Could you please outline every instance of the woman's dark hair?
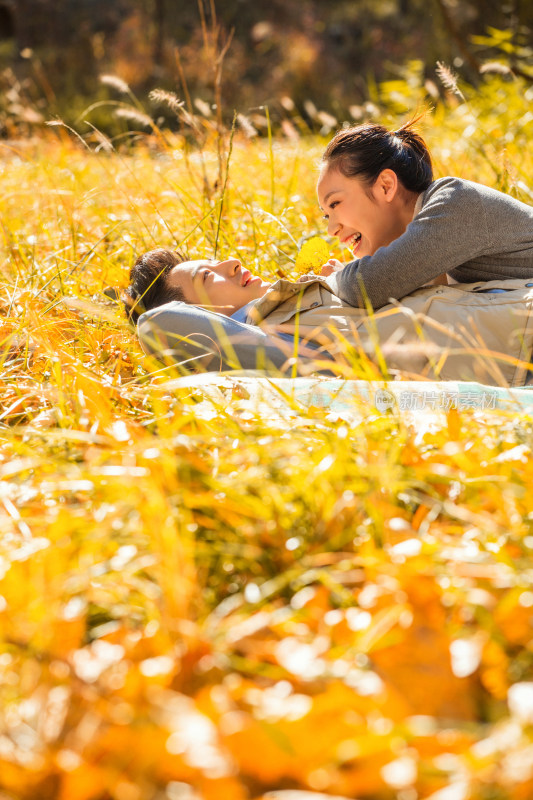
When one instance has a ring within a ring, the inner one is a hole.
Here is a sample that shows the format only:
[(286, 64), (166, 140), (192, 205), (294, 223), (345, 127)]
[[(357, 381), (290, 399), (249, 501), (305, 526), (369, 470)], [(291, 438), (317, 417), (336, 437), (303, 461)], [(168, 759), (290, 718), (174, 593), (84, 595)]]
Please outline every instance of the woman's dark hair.
[(146, 311), (174, 300), (185, 301), (185, 297), (182, 290), (178, 287), (168, 285), (167, 280), (169, 274), (173, 267), (185, 261), (184, 257), (180, 252), (159, 248), (145, 253), (138, 258), (130, 271), (130, 283), (122, 297), (128, 319), (132, 324), (136, 324), (139, 316)]
[(419, 193), (427, 189), (433, 179), (431, 156), (423, 139), (413, 128), (419, 118), (415, 118), (396, 130), (391, 132), (381, 125), (372, 122), (346, 128), (338, 131), (328, 145), (322, 157), (322, 163), (338, 170), (346, 177), (362, 179), (369, 187), (373, 185), (383, 169), (392, 169), (407, 190)]

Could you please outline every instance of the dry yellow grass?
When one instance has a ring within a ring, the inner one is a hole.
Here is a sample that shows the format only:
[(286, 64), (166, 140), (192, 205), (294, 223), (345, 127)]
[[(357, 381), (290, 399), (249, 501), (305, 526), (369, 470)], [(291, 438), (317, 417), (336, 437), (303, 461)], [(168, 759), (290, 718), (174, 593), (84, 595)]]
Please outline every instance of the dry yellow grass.
[[(165, 391), (161, 383), (172, 375), (145, 358), (118, 311), (103, 299), (104, 286), (125, 284), (135, 254), (154, 245), (180, 246), (192, 253), (235, 253), (253, 270), (272, 277), (295, 259), (299, 237), (324, 233), (314, 195), (313, 168), (324, 144), (316, 139), (293, 142), (234, 139), (226, 191), (222, 199), (216, 147), (186, 156), (180, 137), (149, 135), (128, 152), (90, 152), (59, 128), (56, 135), (26, 143), (1, 144), (3, 245), (0, 293), (0, 529), (0, 797), (4, 800), (254, 800), (272, 791), (296, 790), (289, 800), (318, 800), (323, 794), (371, 800), (526, 800), (533, 795), (533, 711), (531, 421), (519, 413), (453, 411), (423, 431), (397, 414), (380, 416), (369, 406), (358, 423), (313, 407), (286, 421), (239, 409), (237, 396), (201, 415), (194, 390)], [(525, 90), (495, 77), (490, 92), (436, 114), (427, 129), (439, 174), (458, 174), (531, 198), (531, 124)]]

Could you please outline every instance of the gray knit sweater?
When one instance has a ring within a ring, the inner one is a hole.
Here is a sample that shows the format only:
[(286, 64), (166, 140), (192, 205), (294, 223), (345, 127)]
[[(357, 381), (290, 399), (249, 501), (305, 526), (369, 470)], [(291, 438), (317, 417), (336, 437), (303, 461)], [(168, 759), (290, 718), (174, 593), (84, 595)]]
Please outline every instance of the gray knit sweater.
[(389, 302), (391, 298), (400, 299), (442, 273), (449, 273), (456, 281), (465, 283), (506, 278), (533, 278), (533, 208), (505, 194), (477, 183), (453, 177), (445, 177), (433, 182), (423, 194), (421, 209), (402, 235), (386, 247), (381, 247), (372, 255), (357, 259), (326, 279), (335, 294), (354, 307), (365, 307), (365, 295), (376, 310)]

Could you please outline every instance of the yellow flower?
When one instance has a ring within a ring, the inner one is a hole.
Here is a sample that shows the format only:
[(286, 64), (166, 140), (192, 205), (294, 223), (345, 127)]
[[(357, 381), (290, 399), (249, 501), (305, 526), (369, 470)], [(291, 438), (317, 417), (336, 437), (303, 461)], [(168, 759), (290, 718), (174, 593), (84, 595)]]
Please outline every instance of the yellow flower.
[(297, 255), (294, 267), (294, 271), (299, 275), (318, 270), (329, 260), (329, 248), (327, 243), (320, 237), (313, 237), (305, 241)]

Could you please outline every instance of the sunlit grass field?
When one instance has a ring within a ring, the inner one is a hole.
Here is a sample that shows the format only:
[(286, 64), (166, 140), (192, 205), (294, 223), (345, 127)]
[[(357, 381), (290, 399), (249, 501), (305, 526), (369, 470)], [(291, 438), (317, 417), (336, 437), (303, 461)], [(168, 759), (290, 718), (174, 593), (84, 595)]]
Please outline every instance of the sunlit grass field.
[[(57, 126), (33, 140), (0, 143), (2, 252), (0, 278), (0, 799), (5, 800), (318, 800), (325, 795), (372, 800), (527, 800), (533, 796), (533, 465), (533, 423), (524, 412), (452, 410), (423, 425), (399, 412), (380, 414), (371, 403), (355, 417), (312, 406), (284, 418), (250, 407), (243, 413), (239, 388), (205, 407), (194, 387), (171, 389), (165, 383), (178, 375), (144, 356), (119, 309), (103, 292), (108, 286), (123, 287), (136, 254), (157, 245), (178, 247), (191, 256), (234, 255), (264, 277), (289, 276), (302, 238), (326, 233), (315, 198), (316, 165), (326, 138), (246, 138), (240, 129), (195, 148), (178, 135), (153, 130), (114, 150)], [(438, 177), (450, 174), (478, 180), (533, 203), (533, 89), (497, 76), (466, 103), (450, 99), (423, 123)], [(331, 255), (347, 256), (331, 241)]]

